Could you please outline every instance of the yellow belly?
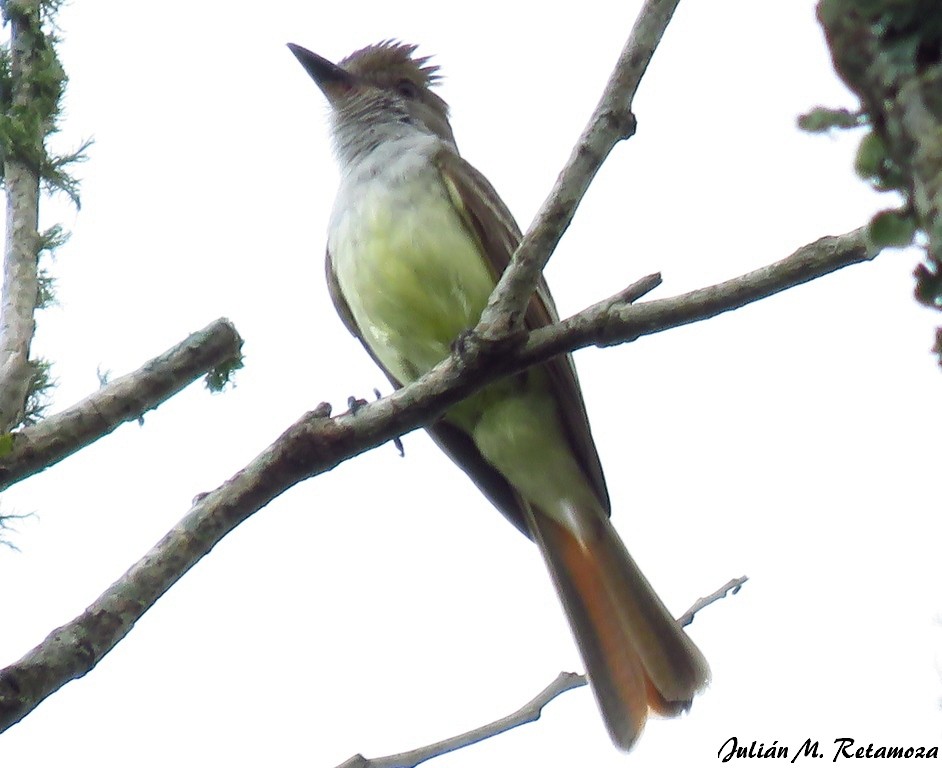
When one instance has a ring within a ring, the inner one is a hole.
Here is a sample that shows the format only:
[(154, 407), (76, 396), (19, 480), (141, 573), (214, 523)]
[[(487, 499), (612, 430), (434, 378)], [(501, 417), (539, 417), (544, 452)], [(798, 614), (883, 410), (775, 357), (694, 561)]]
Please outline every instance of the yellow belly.
[(348, 203), (331, 237), (331, 252), (338, 283), (365, 340), (387, 369), (404, 384), (411, 382), (445, 358), (458, 335), (476, 324), (494, 286), (494, 278), (476, 243), (462, 223), (436, 173), (422, 174), (390, 190), (387, 184), (365, 185), (352, 205)]
[[(339, 286), (365, 342), (388, 371), (403, 384), (412, 382), (448, 356), (457, 336), (476, 325), (496, 282), (492, 270), (454, 208), (434, 165), (424, 171), (380, 182), (361, 179), (355, 195), (344, 195), (332, 221), (329, 247)], [(470, 435), (484, 457), (504, 474), (523, 496), (564, 519), (569, 506), (596, 502), (569, 447), (545, 371), (539, 368), (493, 384), (449, 410), (445, 418)]]

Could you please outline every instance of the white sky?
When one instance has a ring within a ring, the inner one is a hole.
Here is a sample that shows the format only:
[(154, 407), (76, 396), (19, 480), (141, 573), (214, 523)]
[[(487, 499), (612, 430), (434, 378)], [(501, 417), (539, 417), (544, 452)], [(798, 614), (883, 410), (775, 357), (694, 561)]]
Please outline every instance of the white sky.
[[(0, 552), (0, 662), (11, 662), (91, 602), (187, 511), (190, 499), (236, 472), (300, 414), (325, 399), (341, 411), (349, 394), (367, 395), (385, 380), (334, 316), (323, 281), (322, 255), (336, 175), (328, 143), (323, 98), (283, 44), (294, 41), (335, 60), (359, 46), (391, 37), (417, 42), (442, 65), (459, 148), (489, 177), (525, 228), (543, 199), (593, 107), (640, 3), (587, 2), (537, 12), (534, 5), (480, 0), (464, 12), (443, 3), (204, 2), (178, 10), (161, 3), (74, 3), (62, 13), (62, 58), (71, 78), (62, 146), (94, 135), (78, 215), (60, 201), (43, 213), (74, 231), (55, 264), (61, 306), (41, 314), (37, 351), (55, 360), (57, 410), (95, 389), (97, 367), (122, 375), (222, 314), (245, 336), (246, 365), (233, 392), (211, 397), (196, 385), (135, 424), (3, 495), (3, 512), (37, 512), (14, 539), (22, 553)], [(734, 575), (752, 579), (740, 594), (701, 613), (690, 631), (712, 664), (713, 684), (680, 721), (653, 721), (629, 759), (637, 766), (709, 765), (729, 736), (791, 746), (849, 736), (864, 744), (938, 744), (940, 725), (940, 566), (936, 444), (942, 375), (928, 351), (938, 317), (911, 299), (914, 252), (889, 251), (876, 260), (712, 321), (610, 349), (576, 354), (619, 530), (667, 604), (678, 613)], [(357, 751), (372, 757), (418, 746), (501, 717), (533, 696), (560, 671), (583, 668), (536, 550), (503, 520), (422, 434), (405, 437), (405, 461), (388, 445), (290, 491), (232, 534), (163, 598), (95, 671), (52, 697), (0, 740), (4, 766), (99, 765), (333, 766)], [(850, 170), (857, 138), (809, 136), (795, 129), (795, 116), (814, 104), (855, 105), (832, 72), (810, 0), (682, 3), (637, 97), (638, 135), (612, 154), (547, 270), (561, 312), (569, 314), (650, 272), (663, 271), (662, 297), (719, 281), (785, 256), (808, 241), (853, 229), (884, 205)], [(553, 702), (540, 722), (438, 761), (437, 766), (626, 764), (608, 740), (587, 688)]]

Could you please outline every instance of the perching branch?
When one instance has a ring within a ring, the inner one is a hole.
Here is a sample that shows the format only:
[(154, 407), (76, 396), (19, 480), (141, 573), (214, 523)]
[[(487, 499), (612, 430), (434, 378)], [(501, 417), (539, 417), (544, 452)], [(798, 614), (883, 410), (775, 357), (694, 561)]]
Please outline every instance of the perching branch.
[[(11, 152), (11, 147), (4, 147), (3, 172), (7, 201), (2, 292), (0, 307), (0, 433), (7, 432), (22, 421), (25, 411), (31, 373), (29, 353), (35, 327), (33, 316), (38, 297), (38, 262), (40, 242), (38, 227), (39, 171), (21, 152)], [(17, 5), (17, 13), (11, 16), (10, 68), (12, 79), (12, 98), (6, 108), (5, 120), (8, 124), (16, 120), (23, 129), (19, 142), (41, 146), (43, 135), (42, 122), (18, 119), (28, 112), (33, 94), (33, 76), (43, 38), (40, 33), (40, 0), (22, 0)]]
[[(608, 300), (557, 325), (534, 332), (520, 350), (507, 350), (498, 357), (471, 337), (461, 356), (451, 356), (417, 381), (380, 400), (359, 405), (355, 411), (332, 417), (326, 403), (298, 420), (252, 462), (217, 489), (200, 498), (185, 517), (137, 563), (97, 599), (83, 614), (56, 630), (20, 660), (0, 672), (0, 732), (19, 721), (60, 686), (89, 672), (130, 630), (136, 621), (177, 581), (235, 527), (296, 483), (330, 470), (346, 460), (433, 421), (448, 408), (494, 380), (546, 360), (566, 350), (583, 347), (600, 340), (611, 345), (619, 335), (625, 341), (711, 317), (873, 256), (859, 230), (843, 236), (819, 240), (777, 263), (722, 284), (677, 297), (625, 307)], [(647, 286), (653, 278), (646, 278), (637, 285)]]
[[(538, 721), (545, 706), (564, 692), (585, 686), (587, 682), (587, 676), (569, 672), (560, 672), (557, 678), (531, 700), (515, 712), (483, 726), (433, 744), (398, 754), (377, 758), (366, 758), (359, 753), (344, 762), (337, 768), (413, 768), (428, 760), (496, 736), (519, 726)], [(732, 580), (708, 597), (698, 599), (694, 605), (677, 620), (682, 627), (690, 624), (697, 612), (730, 594), (736, 594), (748, 579), (744, 576)]]
[(154, 408), (212, 369), (238, 357), (242, 341), (234, 327), (228, 320), (220, 319), (190, 336), (161, 355), (149, 361), (136, 371), (108, 383), (96, 392), (70, 408), (36, 424), (0, 438), (0, 491), (25, 478), (47, 468), (114, 430), (122, 423), (139, 419), (148, 411)]
[(586, 191), (613, 147), (620, 141), (631, 137), (635, 131), (635, 118), (632, 112), (632, 101), (643, 76), (680, 0), (645, 0), (598, 104), (563, 169), (491, 296), (477, 329), (482, 338), (493, 341), (511, 336), (523, 326), (524, 310), (544, 268), (570, 223)]

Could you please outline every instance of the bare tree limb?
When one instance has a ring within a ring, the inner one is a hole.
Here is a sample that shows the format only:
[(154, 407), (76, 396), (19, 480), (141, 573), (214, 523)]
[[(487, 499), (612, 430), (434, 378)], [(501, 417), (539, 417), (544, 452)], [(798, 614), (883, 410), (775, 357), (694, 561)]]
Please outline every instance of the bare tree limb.
[[(495, 379), (523, 369), (569, 349), (590, 344), (596, 338), (612, 344), (620, 331), (626, 341), (719, 314), (872, 256), (859, 230), (837, 238), (823, 238), (777, 263), (735, 279), (678, 297), (626, 307), (608, 300), (589, 310), (598, 326), (585, 323), (580, 315), (534, 333), (522, 348), (494, 357), (472, 341), (466, 356), (448, 358), (416, 382), (380, 400), (359, 405), (355, 411), (330, 418), (327, 404), (303, 416), (253, 461), (216, 490), (200, 498), (183, 520), (82, 614), (54, 632), (21, 659), (0, 672), (0, 732), (21, 719), (50, 694), (70, 680), (88, 673), (130, 630), (135, 622), (180, 578), (234, 528), (294, 484), (331, 469), (346, 460), (430, 422), (456, 402)], [(608, 314), (600, 314), (596, 307), (609, 304)]]
[[(33, 316), (38, 300), (38, 259), (40, 242), (38, 227), (39, 170), (22, 156), (11, 155), (3, 158), (3, 172), (7, 201), (2, 293), (0, 308), (0, 433), (8, 431), (19, 423), (24, 416), (31, 372), (29, 353), (35, 327)], [(37, 65), (37, 31), (40, 27), (40, 0), (20, 0), (17, 14), (11, 18), (11, 42), (12, 108), (26, 111), (33, 97), (32, 71)], [(34, 135), (24, 137), (27, 142), (42, 145), (42, 124), (36, 120), (31, 128)]]
[(476, 330), (482, 338), (492, 341), (508, 337), (522, 328), (525, 307), (545, 266), (570, 223), (581, 200), (602, 164), (617, 143), (632, 136), (636, 125), (631, 104), (643, 76), (680, 0), (645, 0), (598, 104), (547, 198), (492, 295)]
[[(540, 717), (545, 706), (563, 693), (587, 685), (586, 675), (569, 672), (560, 672), (557, 678), (531, 700), (516, 711), (502, 718), (462, 734), (417, 749), (378, 758), (366, 758), (360, 753), (343, 762), (337, 768), (413, 768), (428, 760), (496, 736), (519, 726), (537, 721)], [(700, 598), (677, 621), (682, 627), (690, 624), (697, 612), (730, 594), (736, 594), (748, 578), (744, 576), (732, 580), (707, 597)]]
[(677, 619), (681, 627), (691, 625), (696, 615), (696, 614), (704, 608), (730, 595), (735, 595), (748, 580), (748, 576), (742, 576), (731, 580), (708, 596), (699, 598), (690, 609)]
[(534, 698), (516, 711), (491, 723), (439, 742), (398, 754), (377, 758), (366, 758), (358, 753), (341, 764), (337, 768), (412, 768), (428, 760), (493, 737), (517, 727), (538, 720), (544, 707), (564, 692), (585, 686), (588, 682), (584, 675), (568, 672), (560, 672), (556, 678)]
[(114, 430), (122, 423), (138, 419), (208, 371), (238, 356), (242, 341), (234, 327), (228, 320), (219, 319), (145, 364), (136, 371), (110, 382), (90, 396), (68, 409), (11, 435), (9, 444), (0, 443), (0, 491), (23, 479), (47, 468)]

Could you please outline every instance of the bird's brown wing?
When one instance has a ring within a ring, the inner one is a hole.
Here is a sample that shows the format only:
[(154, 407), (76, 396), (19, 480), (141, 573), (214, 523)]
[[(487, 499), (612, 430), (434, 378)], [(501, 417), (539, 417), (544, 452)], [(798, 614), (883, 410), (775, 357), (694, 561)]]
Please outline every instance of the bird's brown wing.
[[(496, 281), (507, 267), (522, 237), (521, 233), (512, 215), (486, 178), (456, 153), (442, 150), (435, 159), (449, 194), (467, 229), (479, 244), (488, 261)], [(563, 423), (574, 454), (596, 494), (603, 509), (610, 514), (610, 504), (600, 460), (591, 433), (584, 402), (571, 355), (561, 355), (545, 364)], [(530, 330), (558, 322), (558, 314), (545, 280), (542, 275), (526, 310), (525, 323)], [(469, 454), (477, 452), (468, 436), (445, 425), (435, 425), (431, 432), (444, 450), (463, 466)], [(523, 530), (523, 509), (515, 495), (513, 508), (498, 505), (505, 514)], [(477, 453), (477, 460), (483, 464), (483, 458)], [(450, 433), (458, 432), (460, 437)]]

